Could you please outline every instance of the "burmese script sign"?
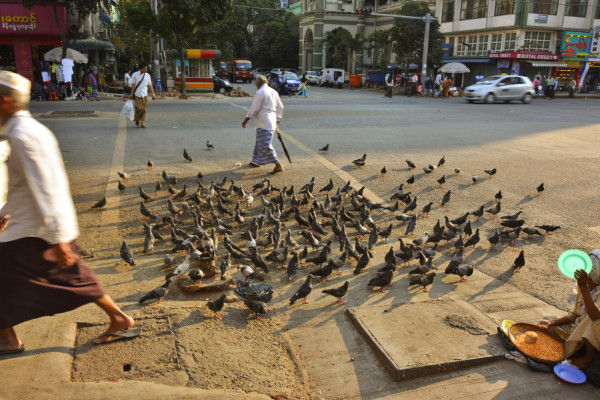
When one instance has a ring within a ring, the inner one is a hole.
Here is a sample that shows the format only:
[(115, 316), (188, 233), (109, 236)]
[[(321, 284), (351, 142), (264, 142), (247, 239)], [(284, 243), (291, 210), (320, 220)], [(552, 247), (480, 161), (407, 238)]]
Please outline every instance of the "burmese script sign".
[(535, 60), (556, 61), (561, 59), (560, 55), (554, 54), (533, 53), (517, 52), (490, 52), (488, 56), (491, 59), (512, 59), (531, 60)]
[[(18, 4), (0, 4), (0, 35), (15, 36), (39, 36), (44, 35), (59, 36), (59, 31), (54, 18), (54, 12), (52, 7), (46, 7), (36, 6), (28, 9)], [(57, 11), (61, 28), (64, 29), (65, 25), (65, 6), (57, 6)]]
[(563, 39), (561, 45), (561, 56), (563, 60), (572, 61), (587, 61), (589, 58), (589, 51), (592, 38), (592, 33), (586, 32), (572, 32), (568, 31), (563, 33)]

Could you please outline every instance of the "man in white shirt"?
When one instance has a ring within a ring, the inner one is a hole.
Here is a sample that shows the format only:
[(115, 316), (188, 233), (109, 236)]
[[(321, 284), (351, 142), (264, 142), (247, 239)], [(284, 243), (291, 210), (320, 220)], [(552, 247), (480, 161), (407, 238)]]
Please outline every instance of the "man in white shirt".
[(148, 128), (145, 124), (148, 90), (152, 91), (152, 99), (155, 100), (155, 95), (150, 75), (147, 72), (147, 63), (142, 63), (139, 70), (132, 75), (131, 82), (131, 93), (128, 99), (134, 99), (135, 105), (135, 114), (134, 119), (136, 126), (141, 126), (143, 128)]
[(257, 91), (250, 109), (241, 125), (245, 128), (249, 120), (252, 119), (256, 121), (256, 141), (252, 159), (249, 165), (253, 167), (273, 163), (275, 164), (275, 168), (271, 171), (272, 175), (283, 171), (283, 168), (278, 159), (275, 151), (272, 145), (273, 134), (279, 121), (283, 114), (283, 105), (277, 92), (268, 86), (266, 77), (260, 75), (256, 77), (256, 82)]
[(137, 334), (139, 330), (128, 330), (134, 326), (134, 320), (122, 312), (105, 292), (97, 278), (83, 263), (77, 247), (78, 225), (64, 164), (56, 138), (46, 127), (35, 120), (27, 110), (30, 96), (30, 81), (20, 75), (0, 70), (0, 124), (3, 128), (0, 134), (10, 145), (10, 154), (6, 163), (8, 168), (8, 192), (6, 202), (0, 209), (0, 301), (2, 308), (0, 315), (0, 356), (24, 352), (24, 347), (13, 327), (28, 320), (72, 310), (87, 303), (94, 302), (107, 313), (110, 319), (110, 325), (105, 333), (93, 341), (98, 344)]
[(393, 94), (394, 79), (393, 78), (394, 75), (392, 71), (388, 71), (386, 75), (385, 76), (386, 92), (384, 96), (385, 97), (387, 97), (392, 98)]
[(130, 67), (124, 74), (124, 86), (123, 99), (124, 101), (128, 97), (131, 92), (131, 75), (132, 71)]
[(440, 91), (442, 84), (442, 76), (441, 72), (438, 72), (434, 82), (435, 96), (438, 97), (439, 97)]

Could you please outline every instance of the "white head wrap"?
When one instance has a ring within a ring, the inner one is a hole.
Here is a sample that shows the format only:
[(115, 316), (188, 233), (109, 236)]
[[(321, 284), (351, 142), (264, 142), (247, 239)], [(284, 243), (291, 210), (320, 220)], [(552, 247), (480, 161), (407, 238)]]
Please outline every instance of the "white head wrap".
[(30, 93), (31, 88), (31, 84), (30, 80), (22, 76), (22, 75), (7, 71), (0, 71), (0, 85), (5, 86), (23, 93)]

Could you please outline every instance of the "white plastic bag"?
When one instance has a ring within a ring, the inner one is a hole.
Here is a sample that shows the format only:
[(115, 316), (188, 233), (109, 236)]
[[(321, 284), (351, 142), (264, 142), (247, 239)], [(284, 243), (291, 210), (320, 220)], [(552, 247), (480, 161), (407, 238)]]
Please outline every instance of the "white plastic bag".
[(133, 121), (134, 120), (135, 112), (135, 108), (134, 104), (132, 100), (128, 100), (125, 104), (123, 108), (122, 115), (123, 115)]

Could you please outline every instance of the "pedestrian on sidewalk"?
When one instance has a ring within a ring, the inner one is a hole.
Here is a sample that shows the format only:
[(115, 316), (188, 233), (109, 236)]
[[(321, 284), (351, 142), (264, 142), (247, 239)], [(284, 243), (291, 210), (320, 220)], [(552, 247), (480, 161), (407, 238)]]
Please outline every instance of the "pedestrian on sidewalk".
[(132, 90), (129, 99), (134, 99), (135, 105), (135, 114), (134, 119), (136, 126), (141, 126), (141, 128), (147, 128), (145, 123), (147, 104), (148, 90), (150, 90), (152, 94), (152, 99), (155, 100), (155, 95), (151, 78), (147, 71), (148, 63), (142, 63), (139, 70), (132, 75), (131, 82)]
[(393, 77), (394, 75), (392, 71), (388, 71), (388, 72), (385, 77), (386, 88), (386, 92), (384, 96), (387, 97), (392, 98), (393, 96), (394, 79)]
[(131, 92), (131, 79), (132, 69), (128, 68), (124, 75), (124, 85), (123, 100), (125, 101)]
[(449, 96), (449, 89), (452, 87), (453, 83), (451, 78), (450, 77), (448, 75), (443, 83), (443, 90), (444, 98), (448, 98)]
[(133, 330), (134, 320), (122, 312), (105, 292), (97, 278), (83, 263), (77, 246), (78, 228), (76, 214), (61, 153), (56, 139), (52, 132), (32, 117), (28, 110), (30, 95), (30, 81), (21, 75), (0, 70), (0, 124), (3, 128), (0, 135), (8, 141), (11, 153), (7, 162), (8, 176), (8, 188), (7, 201), (0, 209), (0, 301), (4, 309), (0, 315), (0, 356), (24, 352), (24, 346), (15, 332), (14, 326), (26, 321), (72, 310), (93, 301), (109, 316), (110, 324), (105, 333), (94, 340), (95, 345), (121, 338), (139, 335), (139, 330)]
[(283, 168), (272, 145), (272, 138), (280, 119), (283, 115), (283, 105), (277, 92), (268, 86), (266, 77), (260, 75), (256, 77), (255, 82), (257, 89), (250, 109), (242, 123), (244, 129), (250, 119), (256, 120), (256, 141), (253, 153), (252, 160), (249, 165), (253, 167), (274, 163), (276, 167), (271, 171), (272, 175), (283, 171)]
[(98, 91), (97, 82), (93, 74), (93, 70), (91, 69), (90, 68), (88, 75), (88, 84), (89, 98), (90, 100), (94, 99), (99, 102), (99, 95)]

